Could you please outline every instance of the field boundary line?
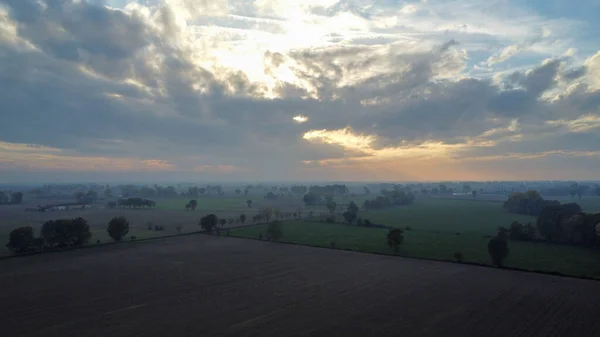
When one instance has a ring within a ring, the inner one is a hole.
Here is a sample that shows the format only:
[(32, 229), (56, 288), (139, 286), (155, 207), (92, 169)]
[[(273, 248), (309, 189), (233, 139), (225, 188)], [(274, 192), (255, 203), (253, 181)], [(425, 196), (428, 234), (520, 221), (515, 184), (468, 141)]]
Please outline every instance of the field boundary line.
[[(14, 254), (0, 255), (0, 260), (45, 254), (77, 250), (104, 247), (115, 245), (122, 245), (136, 243), (142, 243), (159, 239), (169, 238), (202, 234), (205, 235), (212, 235), (202, 231), (192, 231), (192, 232), (173, 234), (158, 236), (142, 238), (134, 240), (111, 241), (93, 244), (89, 244), (81, 246), (68, 247), (48, 250)], [(256, 223), (258, 224), (243, 225), (223, 228), (219, 228), (220, 231), (250, 227), (261, 226), (268, 223)], [(223, 237), (227, 235), (219, 235)], [(283, 220), (286, 221), (293, 221), (291, 220)]]

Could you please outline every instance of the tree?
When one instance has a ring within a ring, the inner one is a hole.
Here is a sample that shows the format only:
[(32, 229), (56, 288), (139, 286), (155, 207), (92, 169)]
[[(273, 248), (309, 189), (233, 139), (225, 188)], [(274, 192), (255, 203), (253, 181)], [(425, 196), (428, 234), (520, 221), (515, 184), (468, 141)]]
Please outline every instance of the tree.
[(11, 231), (9, 237), (9, 241), (6, 247), (10, 250), (16, 253), (20, 253), (25, 252), (33, 248), (34, 236), (33, 228), (28, 226), (26, 227), (20, 227), (15, 229)]
[(225, 226), (223, 225), (227, 224), (227, 219), (221, 218), (223, 219), (219, 219), (218, 223), (222, 226)]
[(61, 219), (48, 221), (42, 225), (41, 236), (50, 247), (59, 247), (78, 246), (83, 245), (89, 241), (92, 236), (89, 225), (88, 225), (86, 220), (82, 218), (77, 218), (75, 219)]
[(359, 208), (358, 208), (357, 204), (353, 201), (351, 201), (348, 206), (347, 209), (349, 212), (358, 213)]
[(85, 194), (81, 191), (79, 191), (75, 193), (74, 196), (77, 201), (81, 201), (84, 198)]
[(189, 202), (190, 208), (192, 211), (196, 211), (195, 210), (198, 204), (196, 200), (195, 199), (190, 201)]
[(187, 196), (193, 198), (198, 197), (199, 193), (199, 188), (196, 186), (192, 187), (188, 187)]
[(488, 252), (492, 260), (493, 264), (498, 267), (502, 267), (504, 260), (508, 257), (509, 251), (507, 239), (506, 229), (500, 227), (497, 237), (491, 239), (488, 243)]
[(369, 195), (371, 193), (370, 189), (366, 186), (364, 188), (365, 195)]
[(23, 201), (23, 193), (21, 192), (16, 192), (11, 194), (11, 199), (10, 203), (13, 204), (21, 204)]
[(347, 211), (342, 214), (344, 218), (344, 219), (348, 224), (352, 224), (357, 218), (358, 217), (357, 213), (349, 211)]
[(574, 223), (568, 222), (569, 218), (582, 212), (581, 208), (578, 204), (572, 203), (571, 204), (555, 205), (550, 205), (543, 208), (539, 214), (536, 222), (538, 230), (541, 236), (547, 240), (553, 242), (565, 242), (570, 240)]
[(280, 208), (274, 208), (273, 212), (275, 216), (275, 219), (278, 220), (280, 219), (281, 213)]
[(390, 229), (387, 235), (387, 243), (389, 247), (394, 248), (395, 253), (397, 253), (401, 244), (403, 244), (404, 239), (403, 234), (403, 230), (399, 228), (394, 228)]
[(74, 219), (73, 219), (70, 227), (70, 231), (72, 236), (72, 244), (76, 246), (80, 246), (85, 244), (91, 239), (92, 235), (90, 227), (85, 219), (79, 217)]
[(129, 231), (129, 222), (125, 217), (121, 216), (120, 217), (116, 217), (112, 219), (109, 223), (107, 231), (110, 237), (117, 242), (122, 240), (122, 238), (126, 236)]
[(0, 205), (4, 204), (8, 204), (10, 202), (10, 198), (9, 198), (8, 194), (2, 191), (0, 191)]
[(248, 199), (246, 202), (249, 208), (253, 207), (252, 206), (252, 200)]
[(238, 196), (241, 192), (241, 190), (239, 189), (235, 189), (235, 192)]
[(276, 221), (269, 223), (267, 231), (269, 237), (274, 241), (278, 241), (283, 235), (282, 226), (280, 222), (279, 221)]
[(337, 204), (334, 200), (333, 202), (333, 198), (328, 198), (327, 201), (326, 206), (330, 213), (331, 214), (333, 214), (334, 213), (337, 206)]
[(112, 191), (109, 185), (106, 185), (104, 191), (104, 197), (107, 198), (108, 198), (112, 197)]
[(478, 191), (474, 190), (472, 192), (472, 197), (475, 198), (476, 198), (477, 194), (477, 192)]
[(210, 214), (201, 218), (199, 225), (208, 233), (211, 234), (215, 228), (216, 228), (218, 223), (218, 219), (216, 215), (212, 214)]
[(246, 216), (245, 214), (241, 214), (240, 217), (240, 221), (243, 225), (244, 224), (246, 220)]
[(273, 214), (273, 209), (268, 207), (267, 208), (263, 208), (260, 212), (260, 213), (264, 219), (268, 222), (269, 222)]

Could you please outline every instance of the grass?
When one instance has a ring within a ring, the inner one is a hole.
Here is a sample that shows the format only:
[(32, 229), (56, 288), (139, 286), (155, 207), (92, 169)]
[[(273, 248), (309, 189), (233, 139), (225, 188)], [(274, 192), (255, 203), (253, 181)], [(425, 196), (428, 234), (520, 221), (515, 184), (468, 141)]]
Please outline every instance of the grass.
[[(555, 272), (559, 272), (567, 275), (600, 278), (600, 251), (581, 247), (533, 242), (509, 242), (510, 254), (506, 262), (508, 267)], [(392, 250), (386, 244), (387, 229), (381, 229), (356, 227), (345, 225), (298, 221), (284, 223), (282, 242), (298, 243), (321, 247), (331, 247), (331, 242), (335, 242), (337, 248), (365, 252), (384, 253), (391, 254)], [(487, 250), (487, 239), (475, 234), (465, 235), (440, 234), (415, 231), (405, 231), (405, 239), (399, 254), (406, 257), (422, 258), (438, 260), (453, 260), (454, 252), (462, 252), (464, 261), (492, 265)], [(237, 237), (258, 238), (260, 233), (266, 238), (266, 225), (233, 229), (230, 234)]]
[(525, 223), (530, 221), (535, 225), (535, 217), (512, 214), (503, 210), (501, 203), (490, 201), (478, 201), (443, 199), (421, 199), (409, 206), (397, 207), (376, 211), (361, 212), (359, 216), (375, 223), (404, 228), (408, 226), (414, 229), (459, 233), (467, 232), (483, 234), (494, 234), (499, 226), (507, 227), (515, 220)]

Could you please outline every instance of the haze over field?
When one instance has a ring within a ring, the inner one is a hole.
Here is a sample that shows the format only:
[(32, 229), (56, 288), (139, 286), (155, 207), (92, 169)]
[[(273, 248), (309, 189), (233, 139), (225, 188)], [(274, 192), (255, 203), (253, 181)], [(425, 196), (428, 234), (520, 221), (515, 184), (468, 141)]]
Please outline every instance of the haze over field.
[(0, 0), (0, 182), (108, 180), (303, 180), (442, 180), (599, 179), (600, 151), (600, 22), (593, 17), (600, 12), (598, 0), (449, 1), (439, 0), (404, 1), (168, 0), (162, 1)]

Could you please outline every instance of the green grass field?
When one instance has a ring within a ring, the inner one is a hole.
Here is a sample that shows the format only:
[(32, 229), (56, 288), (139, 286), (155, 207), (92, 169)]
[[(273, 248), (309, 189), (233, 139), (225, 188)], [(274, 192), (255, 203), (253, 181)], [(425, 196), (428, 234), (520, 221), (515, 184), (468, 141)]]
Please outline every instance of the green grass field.
[(530, 221), (535, 225), (535, 217), (512, 214), (503, 210), (501, 203), (489, 201), (456, 200), (446, 199), (418, 199), (413, 205), (398, 207), (375, 211), (363, 211), (358, 215), (372, 222), (402, 228), (408, 226), (416, 230), (429, 230), (447, 232), (494, 234), (499, 226), (507, 227), (515, 220), (525, 223)]
[[(534, 218), (506, 213), (498, 202), (483, 202), (463, 200), (426, 199), (417, 201), (414, 205), (378, 211), (361, 212), (361, 216), (377, 223), (404, 228), (410, 225), (411, 231), (405, 231), (405, 241), (400, 251), (401, 256), (442, 260), (453, 260), (455, 252), (463, 253), (464, 261), (487, 264), (491, 264), (487, 249), (488, 239), (483, 235), (494, 235), (499, 225), (507, 226), (514, 220), (535, 222)], [(510, 267), (563, 273), (568, 275), (600, 278), (600, 251), (582, 247), (534, 242), (514, 242), (509, 242), (510, 254), (505, 264)], [(283, 223), (284, 236), (281, 241), (325, 247), (331, 247), (331, 242), (335, 242), (337, 248), (366, 252), (391, 253), (391, 249), (386, 244), (387, 229), (379, 229), (359, 227), (340, 224), (331, 224), (303, 221), (294, 221)], [(266, 236), (266, 225), (232, 229), (232, 236), (257, 238), (261, 232)]]

